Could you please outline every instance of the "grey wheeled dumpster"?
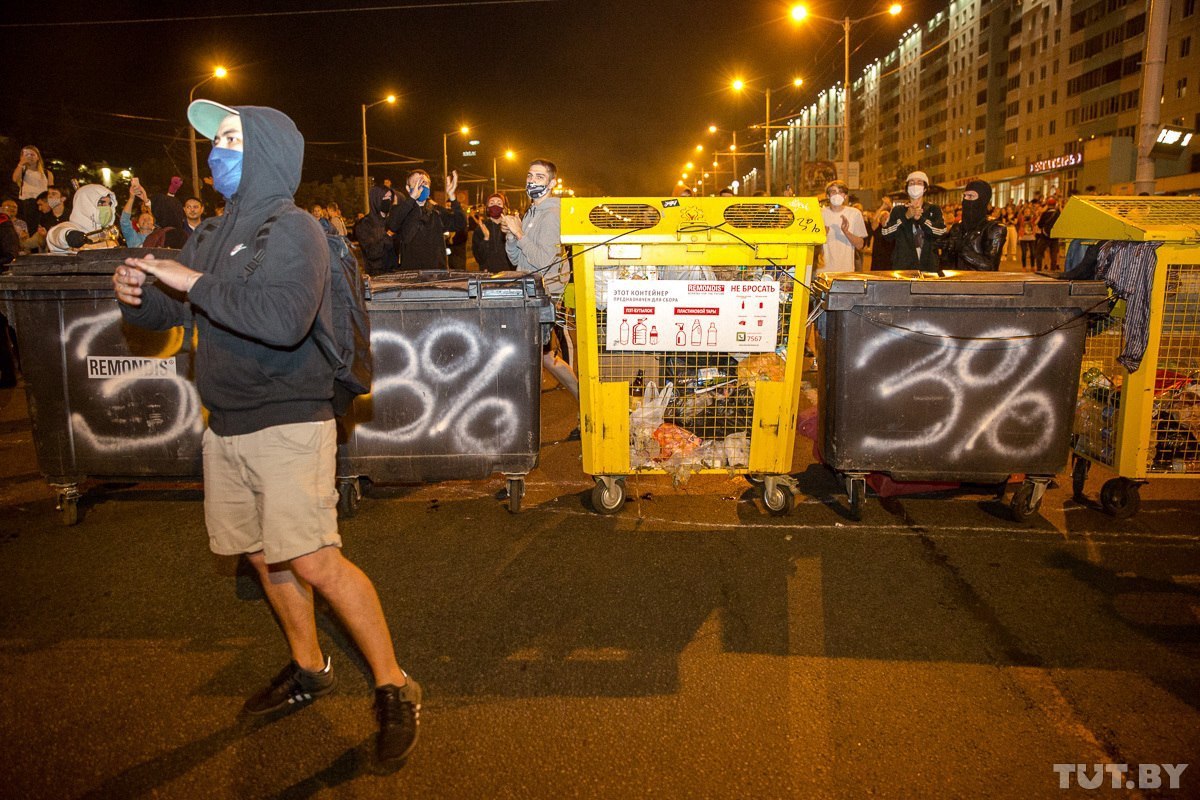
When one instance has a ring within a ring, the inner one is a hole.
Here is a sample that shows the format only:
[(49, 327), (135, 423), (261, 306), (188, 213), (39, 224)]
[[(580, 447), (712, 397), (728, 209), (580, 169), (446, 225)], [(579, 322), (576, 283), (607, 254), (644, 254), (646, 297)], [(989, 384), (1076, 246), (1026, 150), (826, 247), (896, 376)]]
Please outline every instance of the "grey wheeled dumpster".
[(369, 308), (375, 376), (371, 394), (358, 398), (340, 423), (338, 462), (340, 509), (344, 515), (355, 513), (364, 477), (375, 482), (425, 482), (452, 479), (480, 479), (500, 472), (508, 478), (510, 511), (519, 511), (525, 475), (537, 465), (540, 440), (541, 356), (554, 319), (554, 308), (537, 277), (520, 273), (396, 273), (373, 278)]
[(192, 381), (192, 349), (182, 327), (158, 333), (124, 324), (112, 290), (111, 275), (118, 262), (131, 255), (152, 252), (159, 257), (173, 257), (177, 251), (111, 249), (72, 255), (29, 256), (13, 262), (11, 273), (0, 276), (0, 304), (15, 329), (39, 469), (58, 493), (58, 505), (66, 525), (79, 521), (79, 484), (85, 479), (199, 478), (201, 474), (201, 436), (204, 424), (198, 394)]
[(1049, 479), (1065, 468), (1088, 314), (1106, 306), (1107, 290), (1100, 281), (1067, 282), (1025, 273), (951, 272), (942, 275), (914, 272), (828, 273), (817, 278), (813, 293), (823, 312), (817, 319), (819, 443), (826, 464), (845, 476), (853, 515), (860, 514), (867, 472), (883, 472), (900, 481), (954, 481), (996, 483), (1023, 472), (1026, 481), (1016, 492), (1010, 508), (1019, 520), (1035, 514)]

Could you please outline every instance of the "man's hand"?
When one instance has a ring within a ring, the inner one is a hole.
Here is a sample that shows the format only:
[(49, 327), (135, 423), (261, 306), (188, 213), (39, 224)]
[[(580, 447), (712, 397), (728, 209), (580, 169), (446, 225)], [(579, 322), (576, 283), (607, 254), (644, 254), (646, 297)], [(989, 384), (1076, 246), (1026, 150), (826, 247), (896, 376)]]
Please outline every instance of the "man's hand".
[(141, 305), (142, 286), (145, 280), (145, 273), (139, 269), (128, 266), (118, 266), (113, 275), (113, 284), (116, 297), (121, 302), (135, 307)]
[(849, 238), (850, 232), (851, 234), (849, 221), (845, 215), (842, 215), (840, 226), (843, 233)]
[(519, 239), (523, 237), (523, 231), (520, 217), (513, 215), (503, 214), (500, 218), (501, 227), (507, 234), (512, 235)]
[[(189, 291), (202, 274), (170, 259), (155, 259), (152, 254), (141, 258), (126, 258), (124, 267), (118, 267), (118, 276), (122, 269), (136, 273), (140, 272), (153, 275), (162, 283), (171, 288), (185, 293)], [(136, 285), (140, 287), (146, 278), (142, 273), (137, 281)], [(140, 304), (140, 299), (138, 303), (129, 303), (133, 305)], [(142, 294), (139, 288), (138, 295)]]
[(458, 184), (458, 177), (457, 170), (451, 170), (451, 173), (445, 178), (445, 187), (447, 202), (448, 203), (454, 200), (457, 186)]
[(922, 213), (922, 202), (919, 200), (913, 200), (908, 204), (908, 208), (906, 212), (906, 217), (909, 219), (919, 219)]

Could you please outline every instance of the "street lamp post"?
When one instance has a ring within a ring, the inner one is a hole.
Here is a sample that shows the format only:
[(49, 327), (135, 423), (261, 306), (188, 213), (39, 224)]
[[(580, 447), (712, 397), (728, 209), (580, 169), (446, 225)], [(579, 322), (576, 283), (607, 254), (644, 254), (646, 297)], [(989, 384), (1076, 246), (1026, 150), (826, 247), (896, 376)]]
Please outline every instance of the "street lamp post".
[(390, 93), (387, 97), (370, 104), (361, 104), (362, 132), (363, 187), (364, 211), (367, 215), (371, 214), (369, 196), (368, 145), (366, 115), (367, 110), (383, 103), (395, 103), (396, 97)]
[[(498, 158), (493, 156), (493, 173), (494, 193), (499, 193), (498, 184), (498, 170), (497, 166)], [(506, 160), (513, 160), (515, 156), (514, 150), (507, 149), (504, 156)]]
[[(200, 182), (198, 164), (198, 149), (195, 129), (189, 125), (189, 133), (193, 197), (200, 198)], [(228, 73), (224, 66), (219, 66), (214, 69), (212, 74), (207, 76), (192, 87), (189, 93), (189, 107), (194, 100), (195, 91), (209, 81), (215, 78), (224, 78)]]
[(443, 133), (443, 150), (444, 176), (448, 177), (450, 173), (448, 162), (448, 150), (447, 146), (448, 136), (457, 133), (464, 135), (468, 134), (470, 129), (467, 125), (461, 125), (457, 131)]
[(852, 20), (847, 15), (840, 20), (810, 13), (804, 5), (794, 6), (790, 11), (794, 20), (801, 21), (809, 17), (839, 25), (843, 28), (844, 50), (843, 111), (843, 162), (844, 178), (849, 186), (849, 151), (851, 98), (850, 75), (850, 31), (852, 25), (883, 15), (897, 16), (902, 10), (900, 3), (893, 3), (887, 9)]
[[(764, 92), (765, 103), (764, 132), (765, 183), (765, 191), (767, 195), (771, 195), (771, 177), (770, 132), (772, 128), (771, 121), (771, 95), (773, 90), (769, 87)], [(743, 80), (739, 79), (732, 82), (732, 88), (736, 91), (741, 91), (748, 88)], [(799, 78), (794, 78), (790, 85), (798, 88), (803, 85), (803, 80)]]
[(708, 129), (709, 133), (723, 132), (727, 132), (731, 133), (732, 141), (729, 151), (732, 161), (733, 182), (738, 180), (737, 165), (737, 131), (727, 131), (718, 128), (714, 125), (710, 125)]

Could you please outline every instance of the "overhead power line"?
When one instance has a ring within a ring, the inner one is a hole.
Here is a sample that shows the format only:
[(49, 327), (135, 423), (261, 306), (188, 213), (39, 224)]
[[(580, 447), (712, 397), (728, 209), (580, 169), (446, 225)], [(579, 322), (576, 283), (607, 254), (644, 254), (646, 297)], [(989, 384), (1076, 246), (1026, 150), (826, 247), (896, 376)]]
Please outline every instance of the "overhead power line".
[(28, 22), (0, 24), (0, 29), (17, 28), (118, 25), (183, 22), (317, 15), (409, 10), (440, 9), (462, 7), (475, 7), (489, 5), (513, 5), (556, 2), (558, 0), (458, 0), (447, 2), (421, 3), (355, 8), (340, 8), (191, 16), (144, 18), (138, 19), (49, 22)]

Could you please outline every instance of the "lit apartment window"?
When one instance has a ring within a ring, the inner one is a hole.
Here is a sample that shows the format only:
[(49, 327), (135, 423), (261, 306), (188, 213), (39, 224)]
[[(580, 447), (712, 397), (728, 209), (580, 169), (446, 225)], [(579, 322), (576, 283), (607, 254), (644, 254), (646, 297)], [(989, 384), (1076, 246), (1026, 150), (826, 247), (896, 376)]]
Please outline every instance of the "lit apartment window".
[(1176, 94), (1177, 98), (1183, 98), (1186, 96), (1187, 88), (1187, 78), (1185, 77), (1177, 80), (1177, 85)]

